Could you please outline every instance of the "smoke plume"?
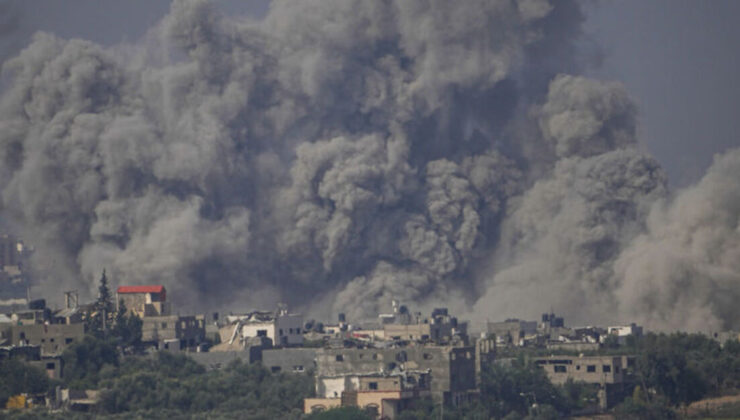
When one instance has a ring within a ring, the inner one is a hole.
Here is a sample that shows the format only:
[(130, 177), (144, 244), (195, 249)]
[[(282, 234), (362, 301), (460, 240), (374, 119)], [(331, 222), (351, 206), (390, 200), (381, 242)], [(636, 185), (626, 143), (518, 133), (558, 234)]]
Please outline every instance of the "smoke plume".
[(34, 267), (39, 288), (50, 293), (73, 287), (92, 295), (103, 267), (118, 284), (164, 283), (177, 303), (195, 308), (270, 306), (280, 299), (318, 316), (345, 311), (352, 320), (374, 314), (395, 298), (425, 309), (443, 304), (475, 318), (530, 317), (552, 306), (574, 322), (639, 321), (656, 328), (730, 326), (736, 317), (731, 300), (738, 292), (738, 192), (732, 180), (740, 171), (737, 151), (721, 156), (699, 184), (677, 194), (669, 191), (659, 164), (640, 150), (636, 132), (636, 108), (622, 85), (577, 76), (584, 63), (575, 47), (583, 18), (576, 1), (502, 0), (439, 1), (273, 0), (263, 20), (223, 16), (210, 1), (175, 1), (164, 18), (137, 43), (107, 47), (39, 32), (27, 48), (3, 65), (3, 77), (10, 82), (0, 101), (0, 184), (3, 216), (15, 222), (37, 249)]

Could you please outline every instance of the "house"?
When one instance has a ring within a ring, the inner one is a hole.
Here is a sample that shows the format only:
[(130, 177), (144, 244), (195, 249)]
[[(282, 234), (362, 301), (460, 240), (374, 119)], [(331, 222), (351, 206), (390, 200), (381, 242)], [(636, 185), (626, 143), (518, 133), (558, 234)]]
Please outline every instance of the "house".
[(275, 347), (300, 346), (303, 342), (303, 318), (301, 314), (290, 313), (285, 305), (281, 305), (275, 312), (256, 311), (241, 315), (230, 315), (226, 317), (228, 324), (220, 329), (221, 342), (231, 344), (241, 342), (252, 337), (265, 337), (271, 340)]
[(304, 399), (304, 413), (308, 414), (336, 407), (354, 406), (366, 411), (372, 418), (395, 419), (413, 400), (430, 395), (430, 378), (428, 372), (420, 371), (407, 371), (405, 372), (383, 372), (364, 374), (350, 374), (317, 378), (317, 397)]
[(14, 325), (9, 329), (8, 340), (11, 345), (22, 346), (40, 346), (42, 356), (54, 356), (59, 355), (69, 346), (75, 342), (82, 341), (85, 332), (83, 324), (48, 324)]
[(145, 285), (143, 286), (120, 286), (117, 290), (117, 296), (116, 301), (117, 309), (121, 301), (129, 312), (137, 315), (141, 318), (152, 316), (166, 316), (170, 315), (170, 306), (166, 299), (166, 289), (161, 285)]
[(613, 401), (619, 401), (623, 399), (629, 377), (625, 363), (632, 358), (627, 356), (552, 356), (535, 358), (534, 363), (544, 369), (552, 384), (561, 385), (570, 380), (594, 385), (599, 387), (599, 394), (600, 404), (603, 409), (610, 407)]
[[(431, 380), (430, 392), (433, 399), (439, 402), (443, 401), (447, 404), (458, 405), (475, 397), (476, 393), (476, 377), (475, 348), (471, 346), (460, 347), (450, 346), (417, 345), (413, 346), (380, 349), (376, 348), (331, 348), (318, 349), (316, 353), (317, 373), (317, 384), (322, 384), (323, 378), (334, 378), (349, 375), (374, 374), (381, 372), (408, 372), (429, 371)], [(318, 385), (317, 395), (326, 394)]]
[(266, 349), (262, 350), (262, 365), (274, 373), (282, 372), (297, 373), (304, 373), (315, 369), (316, 363), (316, 353), (317, 349), (313, 348), (280, 348), (276, 349)]
[(168, 315), (163, 316), (147, 316), (142, 318), (142, 342), (153, 344), (159, 349), (164, 350), (180, 350), (193, 348), (205, 340), (205, 316), (201, 315), (190, 316)]

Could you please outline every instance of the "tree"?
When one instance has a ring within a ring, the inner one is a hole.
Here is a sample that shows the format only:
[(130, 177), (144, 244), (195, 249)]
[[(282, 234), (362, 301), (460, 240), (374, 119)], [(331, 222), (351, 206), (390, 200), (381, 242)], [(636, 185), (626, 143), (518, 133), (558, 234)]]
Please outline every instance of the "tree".
[(136, 348), (141, 344), (142, 330), (142, 320), (135, 314), (129, 313), (123, 300), (120, 300), (116, 314), (114, 326), (112, 329), (112, 333), (119, 341), (119, 345), (124, 348), (132, 347)]
[(94, 304), (95, 312), (87, 321), (87, 327), (88, 331), (97, 336), (103, 336), (110, 327), (115, 317), (114, 311), (114, 307), (105, 269), (103, 271), (99, 283), (99, 289), (98, 297)]

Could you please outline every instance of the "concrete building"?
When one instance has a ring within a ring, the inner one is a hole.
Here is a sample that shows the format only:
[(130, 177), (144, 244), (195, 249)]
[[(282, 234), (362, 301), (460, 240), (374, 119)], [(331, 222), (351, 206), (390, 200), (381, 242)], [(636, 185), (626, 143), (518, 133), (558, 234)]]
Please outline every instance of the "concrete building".
[(383, 373), (340, 375), (335, 377), (317, 377), (317, 398), (308, 398), (304, 400), (304, 413), (308, 414), (314, 412), (342, 406), (352, 406), (357, 407), (369, 414), (372, 418), (389, 419), (395, 419), (415, 399), (430, 396), (430, 381), (428, 373), (422, 372), (395, 372), (393, 373)]
[(525, 321), (517, 319), (508, 319), (503, 322), (487, 322), (487, 333), (495, 336), (496, 343), (500, 345), (507, 345), (522, 346), (526, 337), (536, 335), (538, 326), (536, 321)]
[(25, 345), (40, 346), (42, 356), (52, 356), (59, 355), (70, 345), (74, 342), (81, 341), (84, 337), (84, 324), (31, 324), (29, 325), (13, 325), (10, 329), (8, 339), (11, 345), (21, 346)]
[(275, 347), (300, 346), (303, 342), (303, 318), (302, 314), (289, 313), (287, 307), (281, 306), (274, 312), (257, 311), (242, 315), (230, 315), (226, 317), (228, 324), (220, 329), (221, 342), (232, 344), (254, 337), (265, 337), (271, 340)]
[(160, 285), (147, 285), (143, 286), (120, 286), (117, 290), (116, 303), (117, 307), (122, 300), (128, 311), (139, 316), (141, 318), (155, 316), (166, 316), (170, 315), (170, 308), (169, 304), (166, 300), (166, 289)]
[(561, 385), (570, 380), (594, 385), (600, 389), (598, 394), (601, 408), (606, 409), (612, 406), (614, 401), (622, 401), (629, 388), (625, 386), (630, 380), (629, 367), (634, 366), (634, 356), (592, 356), (588, 357), (580, 356), (551, 356), (533, 359), (535, 363), (544, 369), (553, 384)]
[(316, 367), (316, 353), (317, 349), (313, 348), (281, 348), (277, 349), (266, 349), (262, 351), (262, 365), (274, 373), (282, 372), (293, 373), (304, 373), (310, 371), (315, 371)]
[(621, 356), (592, 356), (586, 357), (564, 356), (549, 356), (535, 359), (535, 363), (544, 369), (552, 383), (559, 385), (565, 383), (569, 379), (578, 382), (582, 382), (596, 384), (612, 384), (624, 382), (624, 375)]
[[(611, 326), (607, 328), (608, 336), (612, 336), (617, 337), (619, 344), (623, 344), (626, 342), (626, 338), (630, 336), (639, 337), (643, 336), (643, 328), (640, 326), (638, 326), (634, 323), (628, 325), (616, 326)], [(607, 335), (602, 338), (606, 339)]]
[(204, 341), (205, 337), (205, 319), (204, 315), (188, 316), (169, 315), (167, 316), (147, 316), (142, 318), (142, 342), (155, 344), (160, 349), (165, 349), (165, 343), (172, 343), (174, 339), (179, 342), (177, 349), (191, 349)]
[[(471, 346), (464, 347), (442, 346), (424, 346), (420, 345), (386, 349), (361, 349), (353, 348), (331, 349), (319, 349), (316, 354), (317, 368), (317, 379), (320, 384), (320, 378), (333, 378), (351, 375), (414, 371), (430, 371), (431, 395), (436, 401), (456, 405), (472, 398), (476, 390), (476, 377), (475, 348)], [(318, 395), (326, 394), (323, 390), (318, 389)]]

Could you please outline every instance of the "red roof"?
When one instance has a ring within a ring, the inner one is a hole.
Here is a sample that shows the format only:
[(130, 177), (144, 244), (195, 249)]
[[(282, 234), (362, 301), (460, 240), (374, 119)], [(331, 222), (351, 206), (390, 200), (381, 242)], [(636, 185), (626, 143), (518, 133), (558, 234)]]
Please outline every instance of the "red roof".
[(165, 293), (165, 288), (161, 285), (144, 285), (142, 286), (120, 286), (117, 291), (119, 293)]

